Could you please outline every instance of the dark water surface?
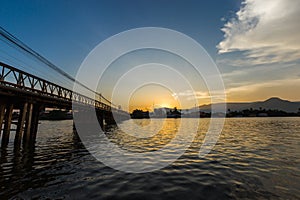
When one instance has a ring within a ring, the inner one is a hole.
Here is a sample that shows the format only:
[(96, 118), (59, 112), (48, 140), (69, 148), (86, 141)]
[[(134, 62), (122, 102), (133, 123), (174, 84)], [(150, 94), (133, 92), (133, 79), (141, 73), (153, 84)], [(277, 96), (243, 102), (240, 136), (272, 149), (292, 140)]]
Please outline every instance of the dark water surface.
[[(77, 134), (73, 133), (72, 121), (42, 121), (39, 128), (35, 149), (22, 149), (14, 152), (13, 141), (10, 142), (8, 148), (1, 150), (0, 169), (0, 199), (120, 199), (300, 199), (300, 118), (233, 118), (227, 119), (222, 133), (218, 142), (210, 154), (203, 159), (199, 159), (197, 155), (206, 129), (209, 123), (208, 119), (201, 119), (199, 132), (193, 143), (183, 156), (168, 167), (153, 172), (141, 174), (124, 173), (110, 168), (104, 165), (91, 156), (79, 141)], [(166, 126), (162, 131), (163, 135), (139, 143), (131, 141), (127, 141), (117, 128), (111, 128), (108, 134), (111, 139), (123, 145), (138, 149), (144, 146), (162, 145), (169, 140), (177, 126), (178, 119), (167, 119)], [(136, 121), (141, 124), (148, 122), (144, 120)], [(15, 135), (12, 131), (11, 138)]]

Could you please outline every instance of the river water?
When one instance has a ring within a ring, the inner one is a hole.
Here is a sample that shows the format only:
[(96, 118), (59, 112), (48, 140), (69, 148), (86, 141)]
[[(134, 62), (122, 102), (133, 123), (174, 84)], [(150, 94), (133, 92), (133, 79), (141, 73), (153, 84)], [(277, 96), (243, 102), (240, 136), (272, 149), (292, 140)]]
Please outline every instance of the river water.
[[(300, 199), (300, 118), (231, 118), (226, 120), (224, 128), (216, 146), (205, 158), (201, 159), (198, 156), (199, 149), (209, 123), (209, 119), (201, 119), (198, 133), (189, 149), (177, 161), (162, 169), (147, 173), (127, 173), (110, 168), (95, 159), (81, 144), (77, 134), (73, 132), (72, 120), (60, 121), (41, 121), (38, 132), (35, 148), (14, 150), (12, 140), (7, 148), (1, 150), (0, 171), (0, 199), (198, 199)], [(134, 142), (126, 138), (117, 127), (110, 128), (107, 134), (110, 139), (121, 146), (129, 146), (135, 150), (145, 147), (154, 146), (160, 148), (169, 141), (180, 119), (166, 119), (164, 128), (158, 136), (142, 142)], [(139, 125), (144, 125), (148, 123), (147, 119), (134, 121)], [(130, 121), (125, 121), (121, 126), (130, 126)], [(183, 119), (192, 122), (196, 119)], [(12, 139), (14, 135), (13, 130), (11, 134)]]

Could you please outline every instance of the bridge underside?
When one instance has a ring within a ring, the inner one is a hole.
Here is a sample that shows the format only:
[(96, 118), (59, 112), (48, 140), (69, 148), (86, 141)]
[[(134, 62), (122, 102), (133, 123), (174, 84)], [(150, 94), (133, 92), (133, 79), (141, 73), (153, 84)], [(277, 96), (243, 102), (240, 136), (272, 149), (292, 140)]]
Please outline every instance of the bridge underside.
[[(72, 102), (71, 100), (47, 94), (43, 94), (38, 92), (33, 92), (25, 90), (21, 88), (8, 86), (0, 84), (0, 123), (2, 126), (0, 130), (0, 138), (2, 132), (2, 139), (1, 146), (4, 147), (9, 143), (9, 137), (12, 123), (16, 123), (17, 126), (14, 142), (18, 147), (23, 141), (23, 144), (31, 144), (35, 141), (38, 128), (38, 122), (40, 113), (46, 109), (44, 108), (51, 108), (71, 110), (72, 108)], [(96, 115), (98, 120), (99, 125), (103, 128), (104, 124), (115, 124), (116, 122), (113, 116), (112, 111), (96, 108), (93, 106), (75, 102), (75, 108), (78, 110), (73, 110), (73, 113), (87, 113), (90, 111), (96, 111)], [(117, 120), (125, 120), (129, 118), (122, 113), (117, 114)], [(81, 122), (84, 123), (88, 123), (88, 115), (85, 116)], [(16, 119), (13, 118), (13, 111), (18, 111), (19, 113)], [(12, 121), (16, 120), (16, 122)]]
[[(121, 121), (129, 119), (129, 115), (124, 111), (116, 109), (114, 105), (100, 94), (96, 93), (102, 101), (91, 98), (68, 89), (13, 67), (4, 63), (0, 62), (0, 128), (0, 138), (2, 136), (2, 142), (1, 146), (6, 146), (9, 142), (9, 137), (12, 123), (16, 123), (17, 126), (14, 143), (18, 145), (23, 139), (23, 143), (34, 142), (37, 135), (39, 115), (46, 108), (51, 108), (71, 110), (73, 111), (73, 116), (82, 116), (79, 123), (89, 123), (92, 113), (96, 112), (96, 123), (94, 121), (94, 125), (97, 123), (103, 128), (104, 124), (114, 124), (118, 121)], [(14, 117), (13, 112), (18, 110), (18, 115)]]

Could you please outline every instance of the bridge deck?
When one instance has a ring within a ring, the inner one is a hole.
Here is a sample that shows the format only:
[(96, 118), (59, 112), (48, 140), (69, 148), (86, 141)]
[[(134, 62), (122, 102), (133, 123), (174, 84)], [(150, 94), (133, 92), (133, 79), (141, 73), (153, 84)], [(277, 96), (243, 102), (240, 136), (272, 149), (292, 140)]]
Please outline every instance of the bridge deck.
[(72, 109), (72, 105), (76, 105), (76, 116), (79, 113), (86, 113), (87, 117), (83, 117), (83, 121), (89, 121), (88, 111), (95, 110), (100, 126), (103, 126), (103, 120), (107, 123), (116, 123), (116, 121), (121, 121), (129, 119), (129, 116), (127, 112), (115, 108), (112, 103), (107, 100), (103, 97), (102, 100), (107, 102), (102, 102), (75, 92), (23, 71), (1, 62), (0, 63), (0, 125), (4, 124), (3, 132), (0, 128), (0, 137), (2, 132), (2, 147), (7, 145), (9, 141), (10, 128), (11, 128), (13, 110), (18, 109), (19, 113), (15, 138), (15, 144), (20, 144), (21, 139), (23, 138), (23, 144), (29, 141), (35, 141), (38, 125), (39, 115), (42, 110), (46, 108), (53, 108)]
[(36, 102), (41, 101), (49, 106), (47, 107), (58, 106), (67, 107), (71, 108), (72, 102), (84, 105), (88, 105), (99, 109), (107, 111), (111, 111), (112, 107), (111, 102), (104, 103), (81, 94), (77, 93), (53, 83), (13, 67), (4, 63), (0, 62), (0, 95), (8, 97), (15, 97), (20, 99), (24, 98), (24, 100)]

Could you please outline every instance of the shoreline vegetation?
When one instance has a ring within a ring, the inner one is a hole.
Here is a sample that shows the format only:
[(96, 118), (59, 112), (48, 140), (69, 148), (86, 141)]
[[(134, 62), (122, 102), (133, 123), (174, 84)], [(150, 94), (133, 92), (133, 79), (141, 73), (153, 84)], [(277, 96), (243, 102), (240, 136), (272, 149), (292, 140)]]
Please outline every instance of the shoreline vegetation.
[(269, 110), (263, 109), (247, 109), (240, 111), (231, 111), (229, 108), (226, 113), (220, 112), (213, 113), (209, 112), (205, 112), (198, 110), (199, 111), (188, 110), (184, 110), (178, 109), (175, 107), (174, 109), (166, 108), (162, 108), (154, 109), (154, 111), (153, 112), (145, 111), (139, 109), (135, 109), (130, 115), (132, 119), (136, 119), (159, 118), (199, 118), (222, 117), (230, 118), (247, 117), (300, 117), (300, 110), (297, 112), (286, 112), (281, 110), (273, 109), (267, 109)]
[[(140, 109), (136, 109), (129, 115), (133, 119), (163, 118), (200, 118), (223, 117), (229, 118), (250, 117), (300, 117), (300, 102), (293, 102), (281, 99), (277, 97), (273, 97), (262, 102), (236, 103), (225, 103), (227, 108), (226, 112), (220, 112), (220, 108), (224, 106), (222, 103), (214, 104), (217, 109), (212, 113), (212, 105), (204, 105), (188, 109), (166, 108), (168, 107), (155, 108), (152, 112), (146, 111)], [(45, 110), (40, 113), (40, 120), (66, 120), (73, 119), (72, 111), (68, 110), (62, 110), (56, 109), (54, 110)], [(12, 118), (14, 119), (18, 119), (19, 113), (14, 111)]]
[[(214, 113), (201, 111), (201, 110), (196, 111), (194, 110), (187, 110), (177, 109), (176, 107), (172, 109), (168, 108), (160, 108), (154, 109), (154, 112), (144, 111), (139, 109), (135, 109), (130, 115), (131, 119), (138, 119), (161, 118), (207, 118), (216, 117), (214, 118), (221, 117), (231, 118), (250, 117), (300, 117), (300, 110), (297, 112), (286, 112), (281, 110), (273, 109), (275, 110), (270, 109), (266, 110), (267, 109), (247, 109), (240, 111), (231, 111), (229, 108), (226, 113), (218, 112)], [(68, 120), (73, 119), (72, 112), (64, 110), (51, 110), (53, 111), (43, 112), (40, 116), (40, 120)], [(15, 113), (14, 115), (16, 119), (19, 114)]]
[[(256, 109), (246, 109), (239, 111), (231, 111), (229, 108), (226, 113), (220, 112), (210, 113), (212, 112), (206, 112), (199, 110), (195, 111), (195, 109), (187, 109), (183, 110), (175, 108), (172, 109), (168, 108), (156, 108), (153, 112), (145, 111), (139, 109), (135, 109), (129, 116), (133, 119), (137, 119), (160, 118), (200, 118), (223, 117), (229, 118), (252, 117), (300, 117), (300, 110), (297, 112), (288, 112), (280, 110), (274, 109), (262, 109), (264, 108)], [(43, 112), (40, 116), (40, 120), (66, 120), (73, 119), (72, 112), (64, 110), (51, 110), (53, 111)]]
[[(225, 117), (229, 118), (236, 117), (300, 117), (300, 102), (293, 102), (276, 97), (272, 97), (264, 101), (250, 102), (233, 102), (210, 104), (192, 108), (188, 109), (177, 109), (176, 107), (172, 109), (166, 107), (153, 109), (153, 112), (145, 111), (137, 109), (131, 113), (131, 119), (148, 118), (196, 118)], [(224, 111), (224, 107), (227, 107), (226, 111)], [(211, 109), (214, 108), (214, 110)]]

